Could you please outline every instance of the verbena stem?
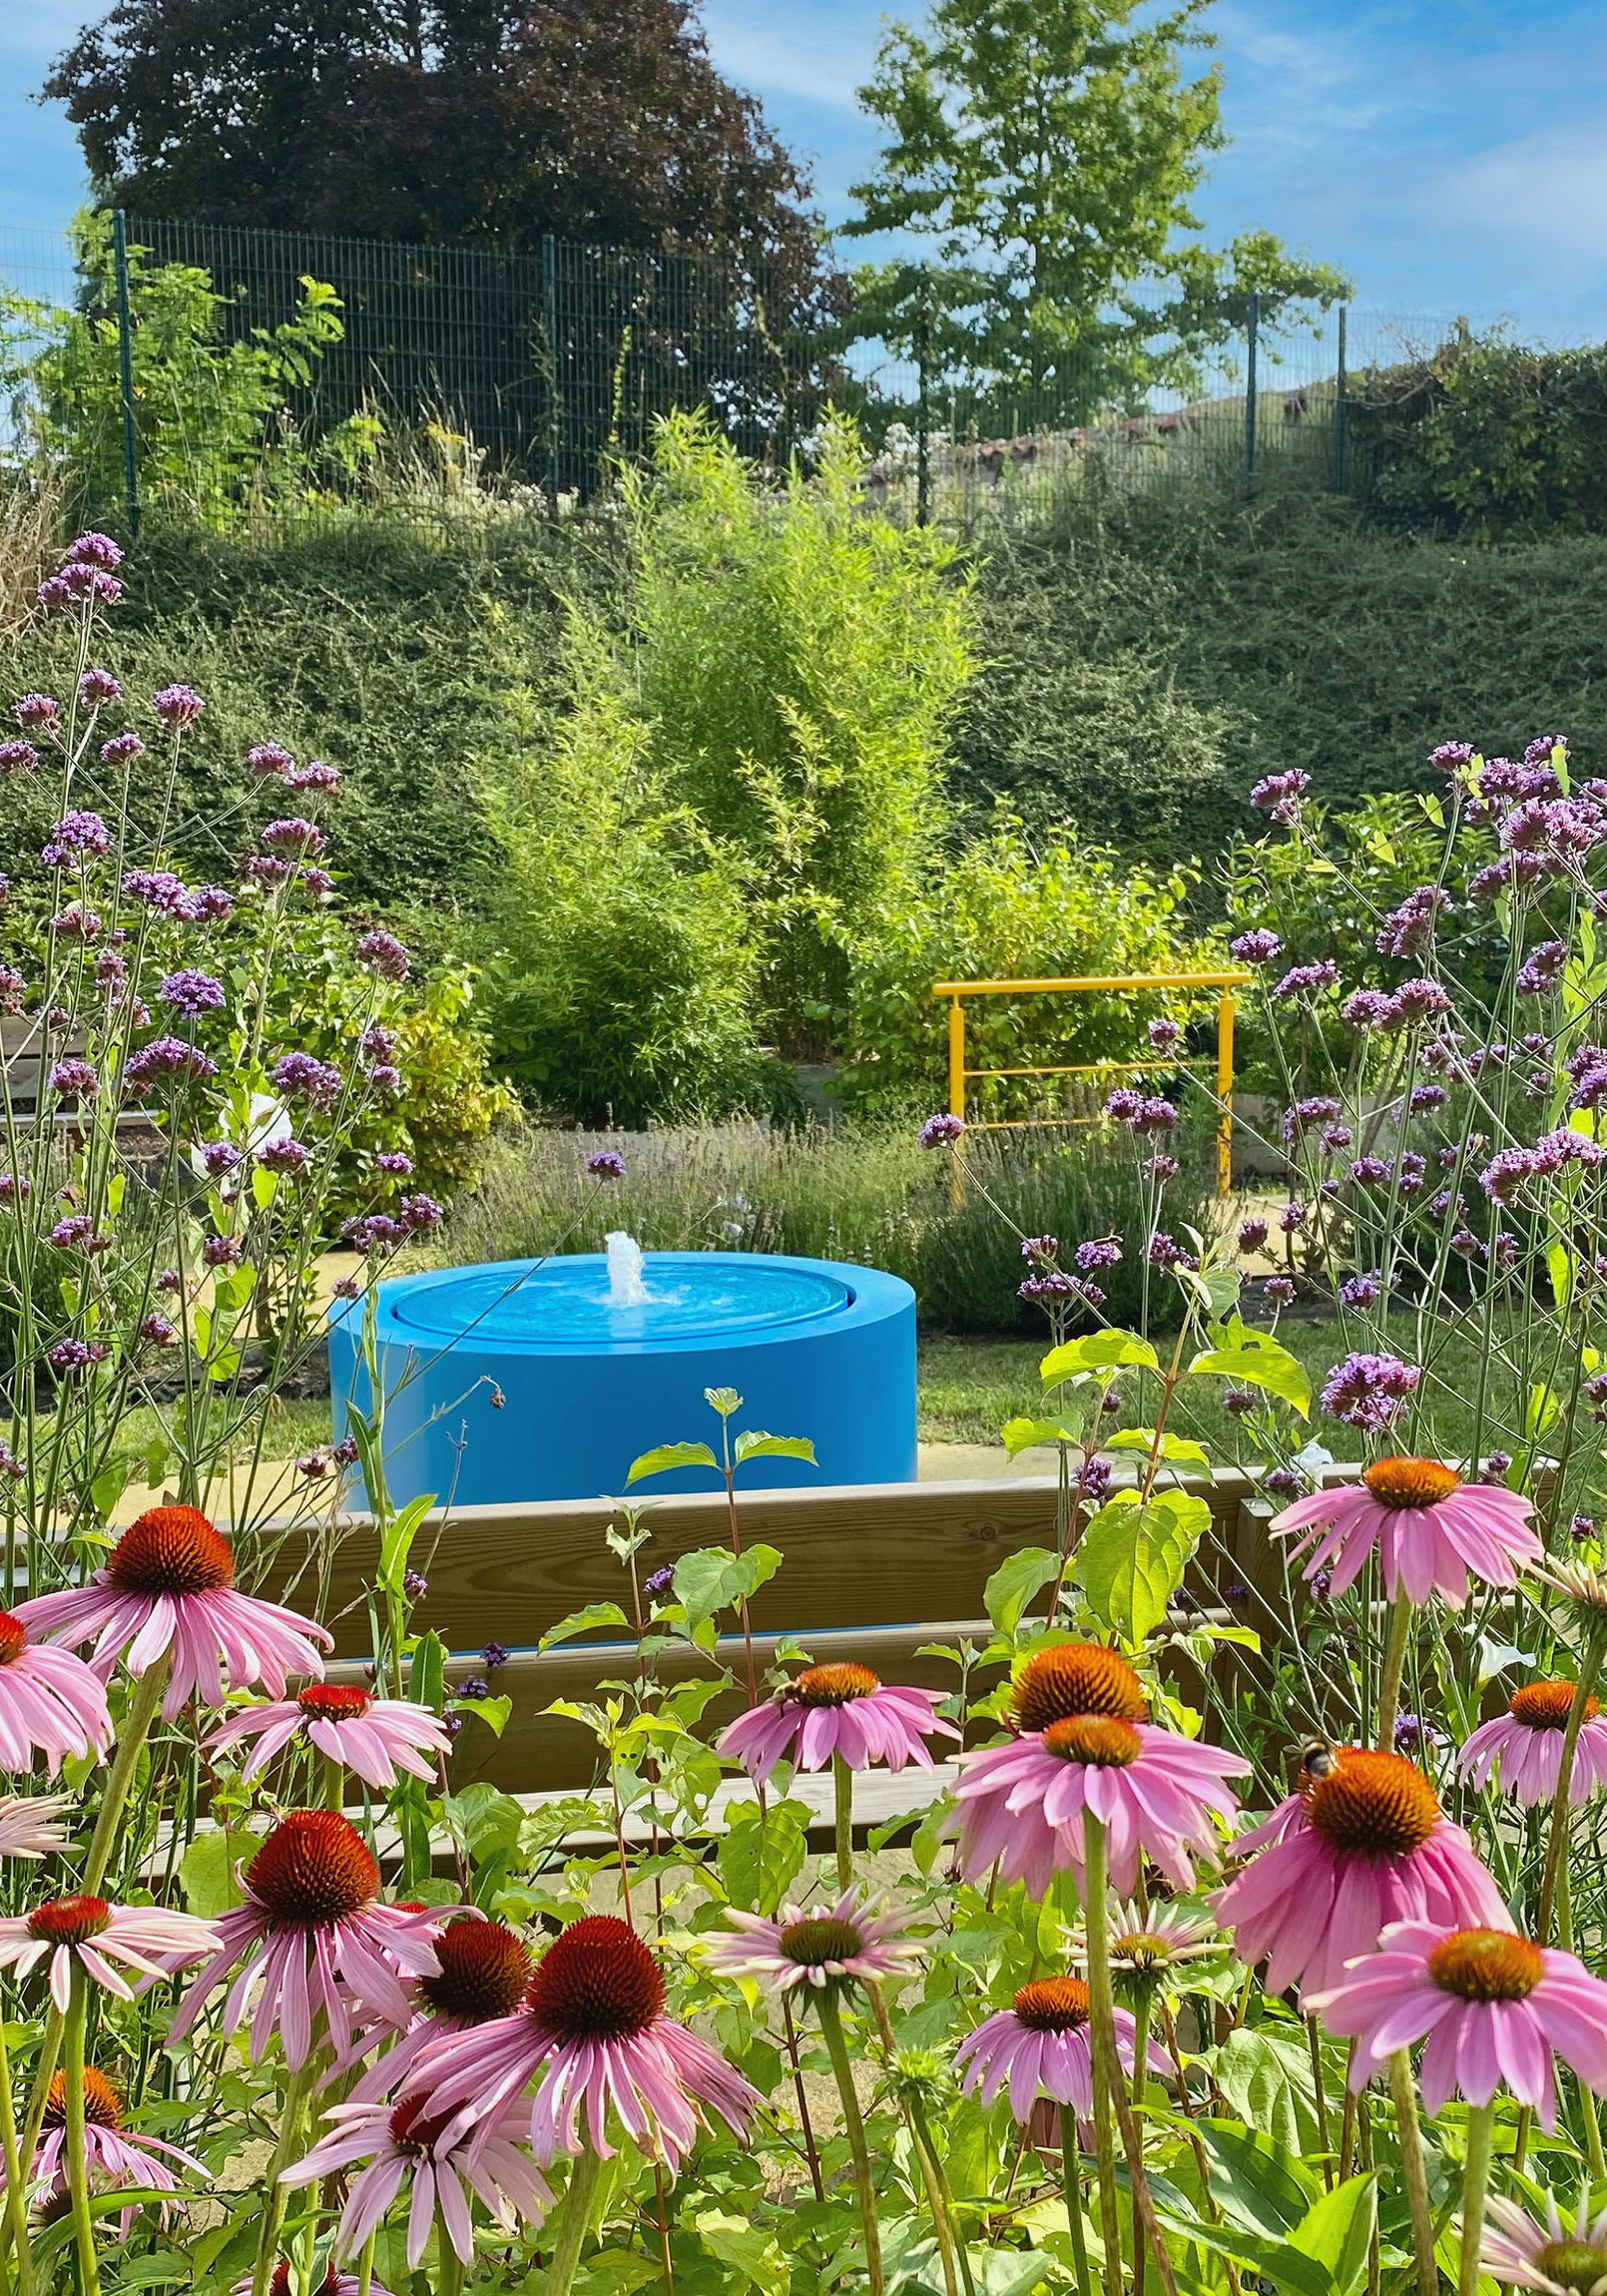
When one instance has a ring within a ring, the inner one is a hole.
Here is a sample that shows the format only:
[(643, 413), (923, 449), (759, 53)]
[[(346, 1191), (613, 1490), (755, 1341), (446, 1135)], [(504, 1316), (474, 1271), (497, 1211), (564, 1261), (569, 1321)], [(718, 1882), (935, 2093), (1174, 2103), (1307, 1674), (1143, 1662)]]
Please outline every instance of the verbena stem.
[(1393, 1735), (1399, 1708), (1399, 1697), (1413, 1606), (1408, 1596), (1402, 1591), (1397, 1596), (1392, 1610), (1380, 1688), (1376, 1746), (1383, 1751), (1393, 1751)]
[(14, 2093), (11, 2078), (9, 2053), (5, 2038), (3, 2014), (0, 2014), (0, 2135), (7, 2181), (6, 2212), (16, 2256), (15, 2282), (16, 2296), (32, 2296), (34, 2281), (28, 2233), (26, 2185), (16, 2127)]
[(1090, 1813), (1085, 1813), (1085, 1864), (1083, 1888), (1088, 1951), (1095, 2149), (1102, 2240), (1105, 2248), (1104, 2286), (1108, 2296), (1121, 2296), (1123, 2281), (1120, 2220), (1116, 2182), (1113, 2100), (1121, 2081), (1114, 2043), (1114, 2006), (1108, 1956), (1107, 1860), (1104, 1825)]
[(1081, 2154), (1075, 2114), (1071, 2107), (1061, 2104), (1059, 2111), (1064, 2192), (1078, 2296), (1093, 2296), (1083, 2217)]
[(835, 1847), (838, 1887), (845, 1892), (852, 1883), (852, 1813), (853, 1773), (840, 1753), (833, 1753), (832, 1766), (834, 1793)]
[(839, 2091), (865, 2237), (867, 2277), (870, 2296), (883, 2296), (884, 2278), (879, 2242), (876, 2199), (867, 2145), (842, 2028), (837, 1988), (829, 1984), (817, 1995), (816, 2008)]

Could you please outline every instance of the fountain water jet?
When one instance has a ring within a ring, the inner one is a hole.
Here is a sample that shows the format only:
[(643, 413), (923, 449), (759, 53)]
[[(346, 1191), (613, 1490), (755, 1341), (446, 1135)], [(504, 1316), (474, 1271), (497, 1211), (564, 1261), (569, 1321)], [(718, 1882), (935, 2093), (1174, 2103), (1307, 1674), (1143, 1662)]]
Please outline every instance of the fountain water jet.
[(627, 1232), (613, 1231), (605, 1236), (609, 1304), (613, 1308), (637, 1308), (646, 1304), (649, 1296), (643, 1277), (644, 1256), (641, 1248)]

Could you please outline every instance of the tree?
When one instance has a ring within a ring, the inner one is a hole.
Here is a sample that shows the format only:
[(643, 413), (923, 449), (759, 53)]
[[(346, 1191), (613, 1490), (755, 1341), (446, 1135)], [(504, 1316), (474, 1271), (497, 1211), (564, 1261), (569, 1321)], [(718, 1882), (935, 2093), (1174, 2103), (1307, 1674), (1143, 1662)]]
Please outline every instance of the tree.
[(97, 185), (134, 212), (198, 221), (529, 249), (544, 235), (642, 249), (719, 251), (813, 284), (820, 264), (806, 176), (770, 131), (757, 104), (717, 74), (688, 0), (121, 0), (59, 59), (43, 94), (66, 103)]
[(1201, 353), (1243, 325), (1251, 291), (1268, 319), (1302, 298), (1326, 304), (1348, 291), (1341, 274), (1288, 255), (1269, 233), (1248, 234), (1215, 253), (1202, 245), (1190, 201), (1226, 136), (1220, 120), (1221, 69), (1188, 74), (1189, 56), (1213, 44), (1199, 24), (1211, 0), (1183, 0), (1167, 14), (1138, 21), (1140, 0), (934, 0), (925, 33), (892, 25), (860, 101), (891, 131), (874, 177), (853, 189), (863, 212), (846, 227), (849, 236), (898, 230), (936, 240), (935, 264), (899, 263), (861, 273), (858, 329), (911, 356), (922, 341), (937, 371), (996, 397), (1028, 396), (1035, 419), (1073, 420), (1111, 405), (1138, 406), (1156, 383), (1194, 387)]

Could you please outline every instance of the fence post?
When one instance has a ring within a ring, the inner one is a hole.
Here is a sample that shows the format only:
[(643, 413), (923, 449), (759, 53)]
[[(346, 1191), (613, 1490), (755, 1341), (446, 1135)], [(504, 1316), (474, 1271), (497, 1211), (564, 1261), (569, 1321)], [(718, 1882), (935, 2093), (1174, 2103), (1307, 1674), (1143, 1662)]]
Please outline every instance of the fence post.
[(556, 256), (554, 235), (549, 232), (542, 236), (542, 317), (547, 347), (550, 402), (548, 412), (548, 446), (546, 479), (549, 504), (553, 514), (557, 514), (560, 476), (560, 437), (562, 421), (563, 397), (559, 374), (559, 357), (556, 318)]
[(1247, 487), (1254, 484), (1256, 465), (1257, 428), (1259, 292), (1253, 290), (1248, 297), (1247, 316), (1247, 348), (1248, 354), (1245, 432), (1245, 464)]
[(929, 399), (930, 335), (929, 284), (926, 267), (920, 268), (920, 302), (917, 314), (915, 339), (918, 371), (917, 446), (917, 489), (916, 522), (921, 528), (929, 524), (930, 508)]
[(1342, 494), (1346, 489), (1347, 409), (1347, 304), (1340, 302), (1338, 313), (1338, 352), (1335, 451), (1335, 490)]
[(125, 504), (130, 537), (138, 537), (140, 522), (140, 506), (138, 485), (138, 457), (132, 357), (132, 334), (126, 219), (123, 209), (114, 210), (114, 270), (123, 441)]

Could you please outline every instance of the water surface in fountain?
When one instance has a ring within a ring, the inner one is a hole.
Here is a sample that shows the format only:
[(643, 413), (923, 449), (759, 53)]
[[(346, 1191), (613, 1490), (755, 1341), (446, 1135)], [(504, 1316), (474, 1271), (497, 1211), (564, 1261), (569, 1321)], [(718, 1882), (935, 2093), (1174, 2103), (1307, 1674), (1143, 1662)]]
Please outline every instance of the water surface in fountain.
[[(758, 1256), (654, 1255), (641, 1274), (641, 1257), (628, 1237), (610, 1237), (608, 1258), (564, 1255), (518, 1272), (497, 1265), (421, 1283), (396, 1297), (396, 1323), (435, 1340), (513, 1341), (541, 1347), (636, 1347), (799, 1325), (841, 1314), (855, 1297), (847, 1284), (810, 1266)], [(630, 1244), (638, 1265), (617, 1249)]]

